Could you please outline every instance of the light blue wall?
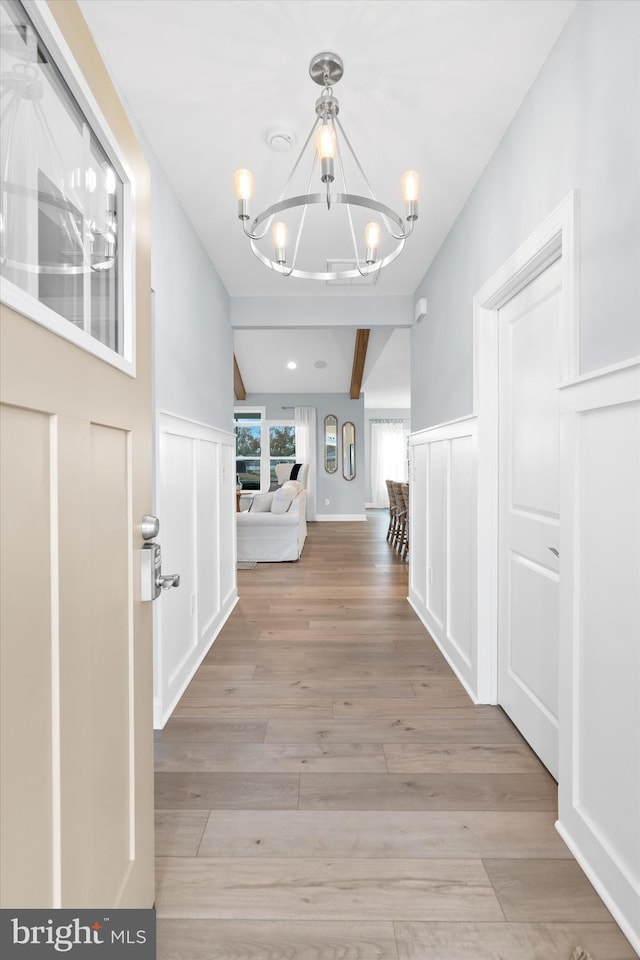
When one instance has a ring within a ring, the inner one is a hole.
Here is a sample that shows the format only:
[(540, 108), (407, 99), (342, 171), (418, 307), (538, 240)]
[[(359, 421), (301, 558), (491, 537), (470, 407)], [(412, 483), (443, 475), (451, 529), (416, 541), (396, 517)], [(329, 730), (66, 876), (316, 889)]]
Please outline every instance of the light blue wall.
[(383, 326), (410, 326), (413, 321), (413, 300), (411, 296), (371, 296), (257, 297), (234, 297), (231, 302), (231, 322), (233, 327), (274, 327), (361, 326), (366, 318), (366, 327)]
[(640, 136), (639, 68), (640, 6), (627, 0), (581, 0), (414, 296), (428, 298), (428, 316), (412, 330), (412, 430), (416, 430), (472, 413), (472, 300), (475, 293), (574, 187), (579, 190), (581, 267), (581, 369), (584, 373), (640, 354)]
[(154, 290), (154, 341), (156, 409), (178, 415), (230, 431), (233, 419), (233, 337), (229, 319), (230, 298), (166, 177), (155, 155), (143, 140), (145, 151), (152, 173), (152, 286)]
[[(247, 401), (236, 403), (236, 407), (253, 406), (265, 407), (267, 420), (294, 419), (294, 406), (311, 406), (316, 408), (317, 426), (317, 515), (362, 515), (365, 511), (365, 491), (366, 487), (364, 409), (363, 395), (357, 400), (351, 400), (348, 394), (337, 393), (315, 394), (255, 394), (247, 394)], [(337, 474), (329, 474), (324, 471), (323, 432), (324, 417), (328, 414), (334, 414), (338, 420), (340, 465)], [(342, 475), (342, 465), (341, 428), (345, 421), (353, 421), (356, 431), (356, 478), (347, 482)]]

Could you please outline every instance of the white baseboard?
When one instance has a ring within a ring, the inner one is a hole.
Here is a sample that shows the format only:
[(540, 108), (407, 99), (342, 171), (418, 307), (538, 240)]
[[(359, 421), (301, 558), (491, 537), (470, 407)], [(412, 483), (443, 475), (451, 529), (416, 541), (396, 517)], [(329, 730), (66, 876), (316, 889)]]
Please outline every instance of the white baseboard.
[(367, 519), (366, 514), (341, 514), (333, 515), (324, 514), (316, 516), (316, 522), (353, 522), (366, 521)]
[(202, 648), (199, 655), (192, 665), (189, 671), (169, 704), (165, 705), (160, 697), (154, 697), (154, 729), (163, 729), (181, 698), (219, 634), (229, 618), (239, 599), (236, 591), (234, 591), (233, 599), (227, 609), (223, 611), (223, 616), (216, 629), (212, 632), (210, 640)]
[(407, 599), (410, 605), (424, 626), (429, 635), (440, 651), (462, 685), (474, 704), (478, 705), (478, 699), (476, 694), (469, 686), (467, 681), (461, 674), (457, 666), (450, 656), (446, 648), (437, 635), (437, 631), (434, 624), (431, 624), (424, 613), (414, 601), (410, 595)]
[(607, 889), (601, 882), (597, 874), (592, 868), (588, 860), (583, 854), (580, 848), (564, 825), (558, 820), (555, 824), (555, 828), (609, 911), (634, 950), (640, 955), (640, 934), (632, 925), (628, 918), (620, 911), (615, 901)]

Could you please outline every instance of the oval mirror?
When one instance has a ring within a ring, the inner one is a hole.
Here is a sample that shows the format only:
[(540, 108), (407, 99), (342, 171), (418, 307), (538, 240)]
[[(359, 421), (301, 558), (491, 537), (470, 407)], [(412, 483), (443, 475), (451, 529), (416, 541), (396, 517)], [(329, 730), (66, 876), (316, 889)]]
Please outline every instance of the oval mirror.
[(324, 419), (324, 464), (326, 472), (332, 474), (336, 472), (338, 468), (337, 437), (337, 431), (338, 423), (336, 415), (327, 415)]
[(344, 422), (342, 429), (342, 453), (343, 475), (346, 480), (353, 480), (356, 475), (355, 427), (352, 422)]

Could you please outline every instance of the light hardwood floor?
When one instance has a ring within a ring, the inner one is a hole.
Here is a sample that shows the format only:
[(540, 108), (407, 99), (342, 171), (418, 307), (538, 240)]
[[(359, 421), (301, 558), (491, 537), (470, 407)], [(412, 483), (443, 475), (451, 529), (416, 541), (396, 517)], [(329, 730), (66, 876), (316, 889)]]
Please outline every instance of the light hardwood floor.
[(500, 709), (474, 706), (407, 603), (407, 567), (385, 543), (386, 515), (373, 512), (366, 523), (312, 523), (302, 559), (298, 563), (264, 564), (238, 574), (240, 601), (164, 730), (157, 734), (156, 761), (158, 959), (163, 960), (570, 960), (579, 944), (596, 960), (632, 960), (634, 953), (554, 829), (557, 786)]

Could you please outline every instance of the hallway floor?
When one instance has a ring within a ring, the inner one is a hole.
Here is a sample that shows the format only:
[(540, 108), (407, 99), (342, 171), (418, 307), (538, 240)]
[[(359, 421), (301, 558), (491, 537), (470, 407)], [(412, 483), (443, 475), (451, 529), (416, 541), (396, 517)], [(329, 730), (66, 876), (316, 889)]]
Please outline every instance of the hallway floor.
[(313, 523), (299, 563), (265, 564), (238, 573), (240, 600), (164, 730), (156, 735), (157, 879), (158, 960), (571, 960), (578, 944), (596, 960), (632, 960), (636, 956), (556, 832), (556, 785), (499, 707), (474, 707), (407, 602), (407, 567), (385, 542), (387, 515), (372, 512), (367, 523)]

